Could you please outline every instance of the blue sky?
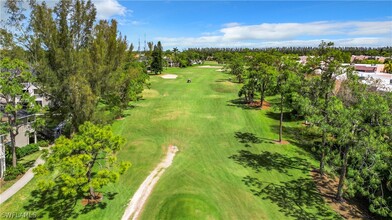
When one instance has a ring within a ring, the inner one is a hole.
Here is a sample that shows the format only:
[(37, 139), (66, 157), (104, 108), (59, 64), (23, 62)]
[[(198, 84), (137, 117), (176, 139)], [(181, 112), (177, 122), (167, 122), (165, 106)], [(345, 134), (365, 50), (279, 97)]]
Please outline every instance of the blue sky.
[[(193, 47), (247, 47), (251, 48), (260, 47), (305, 46), (317, 46), (322, 40), (329, 41), (334, 41), (336, 46), (363, 46), (367, 47), (392, 46), (392, 1), (350, 1), (346, 0), (336, 1), (210, 1), (149, 1), (141, 0), (137, 1), (125, 0), (92, 0), (97, 7), (97, 19), (109, 19), (114, 18), (119, 21), (119, 30), (137, 50), (139, 37), (143, 48), (144, 35), (148, 41), (161, 41), (164, 49), (171, 49), (175, 47), (182, 49)], [(57, 1), (53, 0), (46, 1), (50, 6), (54, 6)]]
[(337, 46), (385, 46), (392, 45), (392, 1), (241, 1), (147, 1), (95, 0), (100, 18), (117, 18), (120, 22), (119, 29), (137, 49), (139, 36), (143, 49), (144, 33), (148, 41), (161, 41), (165, 49), (176, 47), (183, 49), (191, 47), (263, 47), (286, 46), (317, 46), (321, 40), (333, 40)]

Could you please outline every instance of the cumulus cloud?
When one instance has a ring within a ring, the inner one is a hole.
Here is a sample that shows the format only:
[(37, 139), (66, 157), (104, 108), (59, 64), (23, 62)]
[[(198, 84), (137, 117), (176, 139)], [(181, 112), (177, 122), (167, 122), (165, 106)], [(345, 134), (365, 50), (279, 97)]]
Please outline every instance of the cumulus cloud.
[(128, 13), (132, 12), (122, 5), (116, 0), (93, 0), (94, 4), (97, 10), (97, 18), (100, 19), (108, 19), (114, 16), (125, 16), (127, 12)]
[(320, 38), (309, 40), (300, 40), (262, 41), (223, 41), (218, 37), (211, 38), (207, 37), (201, 37), (199, 38), (158, 38), (167, 47), (191, 48), (196, 47), (223, 47), (254, 48), (277, 47), (289, 47), (293, 46), (298, 47), (308, 46), (317, 47), (320, 43), (323, 40), (328, 42), (331, 41), (335, 43), (335, 46), (355, 46), (372, 47), (387, 46), (392, 44), (392, 38), (376, 38), (378, 37), (370, 38), (346, 38), (336, 39)]
[(221, 29), (220, 32), (223, 33), (223, 37), (227, 39), (239, 40), (248, 39), (268, 40), (281, 39), (283, 40), (288, 39), (292, 39), (299, 36), (315, 36), (338, 35), (365, 35), (388, 34), (392, 34), (392, 21), (368, 22), (336, 22), (318, 21), (320, 22), (298, 23), (265, 23), (257, 25), (245, 25), (243, 26), (239, 25), (226, 27)]
[[(292, 46), (317, 46), (323, 38), (335, 38), (330, 40), (335, 42), (336, 46), (384, 46), (392, 44), (392, 21), (383, 21), (363, 22), (357, 21), (339, 22), (317, 21), (318, 22), (298, 23), (265, 23), (254, 25), (242, 25), (238, 23), (232, 23), (224, 24), (222, 28), (217, 31), (215, 35), (211, 35), (196, 37), (189, 37), (171, 38), (163, 37), (157, 38), (168, 46), (175, 46), (184, 48), (191, 47), (269, 47)], [(312, 39), (310, 40), (302, 40), (304, 39)]]

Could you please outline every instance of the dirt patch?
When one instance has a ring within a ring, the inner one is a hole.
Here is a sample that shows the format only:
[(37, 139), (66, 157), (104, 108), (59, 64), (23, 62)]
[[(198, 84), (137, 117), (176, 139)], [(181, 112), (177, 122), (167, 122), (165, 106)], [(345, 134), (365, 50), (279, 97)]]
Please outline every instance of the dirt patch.
[(268, 102), (264, 101), (263, 104), (262, 109), (265, 109), (266, 110), (271, 108), (271, 104)]
[(162, 77), (160, 78), (169, 79), (175, 79), (179, 76), (178, 75), (172, 74), (165, 74), (160, 76)]
[[(256, 108), (260, 108), (260, 104), (262, 102), (259, 100), (255, 101), (254, 101), (248, 104), (249, 107)], [(268, 109), (270, 109), (271, 105), (269, 102), (263, 101), (263, 107), (262, 105), (261, 109), (267, 110)]]
[(289, 142), (285, 140), (280, 141), (276, 140), (277, 141), (273, 141), (274, 144), (285, 145), (289, 144)]
[(342, 202), (338, 202), (334, 199), (335, 197), (338, 184), (338, 178), (333, 179), (325, 175), (322, 178), (317, 171), (315, 170), (310, 173), (315, 183), (320, 194), (333, 210), (342, 216), (343, 218), (352, 220), (367, 219), (373, 219), (370, 214), (367, 210), (367, 207), (365, 207), (356, 201), (350, 200), (346, 200)]
[(224, 72), (226, 70), (222, 69), (218, 69), (215, 71), (220, 72)]
[(89, 205), (93, 205), (97, 204), (103, 200), (103, 195), (101, 193), (97, 193), (96, 197), (92, 199), (89, 197), (87, 197), (83, 199), (82, 200), (81, 202), (83, 206)]

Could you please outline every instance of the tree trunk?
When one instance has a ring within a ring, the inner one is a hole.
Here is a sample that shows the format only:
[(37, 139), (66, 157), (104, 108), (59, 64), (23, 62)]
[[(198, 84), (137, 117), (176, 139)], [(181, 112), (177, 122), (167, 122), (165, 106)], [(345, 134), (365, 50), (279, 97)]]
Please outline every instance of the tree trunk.
[[(91, 177), (92, 173), (92, 170), (95, 163), (96, 159), (98, 155), (99, 154), (95, 154), (93, 160), (89, 165), (89, 168), (87, 173), (88, 183), (88, 185), (91, 181), (92, 175)], [(89, 189), (89, 191), (91, 199), (95, 199), (96, 197), (96, 195), (93, 187), (90, 186)]]
[[(95, 194), (94, 188), (90, 186), (89, 189), (90, 197), (91, 199), (95, 199), (96, 195)], [(91, 181), (92, 167), (93, 166), (89, 165), (89, 169), (87, 173), (88, 181), (89, 184)]]
[(15, 135), (12, 133), (14, 132), (10, 132), (11, 143), (12, 153), (12, 166), (15, 167), (17, 166), (16, 148), (15, 141)]
[(2, 138), (0, 136), (0, 179), (4, 178), (4, 177), (6, 170), (6, 165), (5, 161), (6, 159), (5, 146), (4, 146)]
[(265, 89), (264, 82), (261, 89), (260, 107), (263, 107), (264, 97), (265, 99), (264, 95), (265, 97)]
[[(8, 122), (10, 127), (9, 129), (9, 133), (11, 141), (12, 157), (12, 166), (15, 167), (17, 166), (16, 148), (16, 137), (18, 134), (18, 130), (16, 122), (17, 112), (15, 111), (16, 112), (12, 112), (12, 115), (8, 115)], [(15, 132), (14, 130), (15, 128)], [(15, 107), (15, 104), (14, 105)]]
[(281, 93), (280, 108), (280, 117), (279, 132), (279, 142), (282, 142), (282, 134), (283, 130), (282, 132), (283, 122), (283, 96)]
[[(323, 129), (322, 138), (322, 145), (320, 163), (320, 169), (319, 167), (320, 175), (323, 176), (324, 174), (325, 155), (325, 154), (327, 142), (326, 137), (327, 133), (325, 129)], [(323, 112), (324, 120), (325, 123), (329, 124), (329, 119), (327, 111), (329, 103), (329, 97), (328, 92), (324, 95), (325, 101)]]
[(91, 199), (95, 199), (96, 197), (95, 192), (93, 188), (94, 187), (90, 187), (89, 192), (90, 190), (90, 195)]
[(326, 132), (327, 131), (323, 130), (322, 141), (321, 151), (320, 166), (319, 168), (320, 176), (323, 176), (324, 174), (325, 159), (326, 137)]
[(339, 179), (338, 190), (336, 196), (337, 201), (342, 201), (343, 199), (343, 189), (346, 176), (348, 160), (348, 154), (349, 146), (346, 146), (343, 153), (343, 164), (341, 170)]

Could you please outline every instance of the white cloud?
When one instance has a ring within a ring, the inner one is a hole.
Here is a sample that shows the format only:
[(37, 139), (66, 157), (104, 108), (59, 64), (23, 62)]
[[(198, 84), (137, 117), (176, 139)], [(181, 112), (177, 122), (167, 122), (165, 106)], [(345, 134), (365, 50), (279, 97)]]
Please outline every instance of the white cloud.
[(223, 33), (223, 37), (227, 39), (239, 40), (246, 39), (270, 40), (279, 39), (292, 39), (299, 36), (316, 36), (339, 35), (371, 35), (392, 33), (392, 21), (368, 22), (336, 22), (318, 21), (320, 22), (298, 23), (264, 23), (257, 25), (247, 25), (243, 26), (239, 25), (226, 27), (219, 31)]
[(320, 38), (309, 40), (293, 40), (271, 41), (222, 41), (218, 38), (212, 38), (204, 37), (202, 38), (159, 38), (156, 40), (160, 40), (164, 46), (169, 48), (174, 47), (182, 48), (205, 47), (221, 47), (225, 48), (229, 47), (248, 48), (256, 48), (275, 47), (308, 46), (312, 46), (317, 47), (320, 43), (323, 40), (328, 42), (331, 41), (335, 43), (335, 46), (354, 46), (375, 47), (392, 45), (392, 38), (352, 38), (330, 39)]
[[(180, 47), (184, 48), (191, 47), (268, 47), (291, 46), (317, 46), (323, 38), (335, 38), (329, 41), (334, 41), (337, 46), (386, 46), (392, 44), (392, 21), (359, 22), (361, 21), (338, 22), (318, 21), (319, 22), (297, 23), (264, 23), (256, 25), (242, 25), (238, 23), (230, 23), (226, 24), (213, 35), (206, 35), (198, 37), (187, 37), (173, 38), (161, 37), (157, 39), (162, 41), (167, 47)], [(309, 40), (301, 40), (303, 39), (311, 39)]]
[(127, 14), (125, 13), (129, 13), (133, 12), (131, 10), (127, 10), (127, 8), (122, 5), (116, 0), (93, 0), (94, 4), (97, 10), (97, 18), (100, 19), (108, 19), (114, 16), (124, 16)]
[(142, 21), (138, 20), (134, 20), (125, 18), (119, 18), (115, 19), (117, 20), (119, 25), (122, 26), (130, 26), (130, 25), (134, 26), (138, 26), (147, 24), (147, 22)]
[(239, 26), (242, 24), (235, 22), (230, 22), (232, 23), (227, 23), (222, 26), (224, 27), (234, 27)]

